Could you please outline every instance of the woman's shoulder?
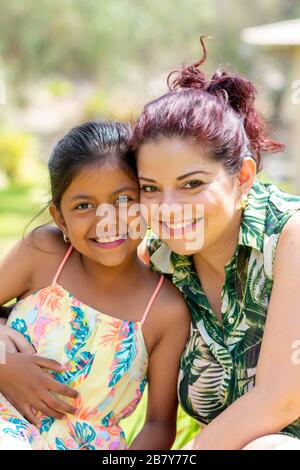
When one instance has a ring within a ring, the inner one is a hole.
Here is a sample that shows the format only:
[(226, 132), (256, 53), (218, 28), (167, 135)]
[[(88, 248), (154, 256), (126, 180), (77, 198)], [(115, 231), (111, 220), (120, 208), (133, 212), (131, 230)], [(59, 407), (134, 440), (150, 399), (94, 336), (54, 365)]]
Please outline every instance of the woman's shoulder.
[(288, 212), (292, 212), (296, 211), (300, 209), (300, 196), (292, 194), (282, 189), (276, 185), (272, 183), (264, 183), (256, 179), (250, 191), (250, 199), (253, 204), (258, 208), (264, 206), (265, 203), (267, 207), (267, 214), (280, 219), (284, 214)]

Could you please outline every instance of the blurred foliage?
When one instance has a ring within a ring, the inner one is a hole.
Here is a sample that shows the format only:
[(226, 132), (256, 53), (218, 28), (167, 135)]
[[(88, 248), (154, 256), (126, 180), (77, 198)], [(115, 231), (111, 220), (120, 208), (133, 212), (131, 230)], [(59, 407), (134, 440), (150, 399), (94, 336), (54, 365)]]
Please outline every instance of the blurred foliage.
[[(21, 238), (27, 225), (39, 211), (43, 203), (47, 201), (47, 189), (41, 186), (21, 185), (12, 184), (4, 189), (0, 189), (0, 258), (6, 253), (19, 238)], [(31, 230), (34, 226), (49, 220), (48, 214), (45, 214), (45, 219), (38, 218), (30, 227)]]
[[(257, 51), (240, 42), (240, 33), (243, 28), (293, 18), (300, 16), (300, 2), (296, 0), (251, 0), (141, 0), (13, 0), (9, 2), (0, 0), (0, 79), (5, 81), (9, 104), (26, 105), (26, 90), (29, 83), (32, 89), (41, 80), (47, 91), (56, 98), (67, 97), (79, 82), (93, 82), (96, 90), (86, 101), (83, 111), (83, 120), (100, 118), (127, 120), (137, 111), (132, 95), (139, 92), (144, 96), (146, 85), (184, 63), (196, 61), (201, 52), (198, 39), (201, 34), (213, 35), (214, 39), (208, 42), (208, 59), (207, 68), (212, 69), (226, 61), (224, 65), (234, 64), (234, 68), (254, 79), (261, 79), (263, 74), (257, 66)], [(47, 200), (45, 184), (47, 178), (45, 167), (41, 166), (39, 158), (38, 136), (4, 127), (0, 131), (0, 186), (6, 174), (10, 184), (0, 191), (0, 258), (22, 234), (25, 227), (41, 206), (41, 200)], [(178, 449), (185, 445), (199, 430), (199, 424), (187, 416), (179, 409), (177, 438), (173, 448)], [(143, 425), (145, 415), (147, 394), (133, 415), (122, 423), (130, 443)], [(0, 122), (4, 123), (8, 117), (3, 112), (0, 116)], [(289, 191), (289, 183), (285, 182), (280, 186)], [(122, 84), (122, 95), (115, 92)], [(275, 56), (278, 63), (285, 59)], [(262, 173), (260, 177), (264, 180), (268, 178)], [(44, 222), (38, 219), (33, 225)], [(9, 108), (0, 106), (0, 111)], [(287, 65), (282, 68), (287, 72)]]
[(123, 122), (131, 122), (133, 118), (138, 116), (140, 109), (134, 97), (121, 91), (120, 96), (115, 89), (113, 93), (106, 92), (102, 89), (97, 88), (97, 89), (89, 98), (84, 106), (82, 120), (88, 120), (99, 119), (99, 117), (109, 120), (115, 120)]
[(99, 118), (99, 116), (105, 116), (109, 120), (110, 110), (109, 104), (107, 98), (107, 94), (103, 91), (98, 89), (87, 101), (84, 109), (84, 113), (86, 120), (93, 120)]
[(73, 88), (73, 84), (69, 80), (58, 78), (52, 78), (50, 81), (50, 79), (46, 82), (46, 86), (45, 87), (53, 96), (58, 97), (63, 97), (70, 94), (72, 92)]
[(42, 173), (45, 173), (44, 166), (39, 161), (37, 155), (37, 140), (30, 134), (9, 129), (0, 130), (0, 172), (4, 173), (12, 183), (32, 183), (39, 180)]
[(150, 72), (167, 70), (171, 67), (181, 65), (182, 60), (192, 60), (198, 57), (199, 53), (198, 37), (202, 34), (212, 34), (216, 36), (209, 46), (211, 56), (218, 63), (225, 60), (239, 66), (239, 70), (251, 71), (251, 66), (254, 60), (240, 43), (239, 38), (240, 31), (244, 27), (296, 17), (300, 15), (300, 3), (295, 0), (263, 0), (241, 1), (231, 0), (121, 0), (27, 0), (6, 2), (1, 0), (0, 33), (0, 55), (2, 67), (6, 69), (10, 81), (21, 85), (30, 78), (42, 77), (46, 74), (56, 74), (73, 79), (84, 78), (105, 80), (111, 83), (127, 80), (136, 69), (140, 72), (141, 85)]

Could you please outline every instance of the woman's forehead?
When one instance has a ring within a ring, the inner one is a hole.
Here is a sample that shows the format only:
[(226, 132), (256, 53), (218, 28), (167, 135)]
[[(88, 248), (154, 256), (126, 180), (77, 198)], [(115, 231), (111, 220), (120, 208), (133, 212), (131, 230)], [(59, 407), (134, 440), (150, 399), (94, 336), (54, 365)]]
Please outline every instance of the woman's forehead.
[(139, 151), (137, 163), (139, 174), (146, 172), (159, 173), (162, 177), (164, 174), (180, 176), (195, 171), (201, 171), (205, 174), (210, 175), (214, 175), (222, 168), (222, 164), (208, 156), (208, 152), (198, 144), (197, 145), (191, 140), (178, 137), (172, 137), (168, 138), (163, 138), (158, 140), (150, 141), (142, 145)]

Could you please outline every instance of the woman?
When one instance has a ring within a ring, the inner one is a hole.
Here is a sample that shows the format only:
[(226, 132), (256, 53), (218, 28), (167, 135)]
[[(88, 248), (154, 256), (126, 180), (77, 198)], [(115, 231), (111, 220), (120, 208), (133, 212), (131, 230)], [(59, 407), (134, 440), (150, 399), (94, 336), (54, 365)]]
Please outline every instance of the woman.
[(206, 426), (195, 439), (192, 449), (251, 449), (300, 448), (300, 367), (296, 357), (300, 336), (300, 198), (283, 193), (277, 187), (259, 182), (256, 176), (261, 167), (261, 151), (282, 151), (283, 146), (268, 138), (264, 123), (254, 106), (255, 88), (248, 80), (217, 70), (209, 80), (199, 68), (207, 56), (201, 37), (204, 56), (199, 62), (169, 76), (170, 92), (146, 105), (136, 125), (133, 142), (136, 151), (142, 203), (148, 210), (148, 222), (156, 236), (148, 240), (152, 266), (172, 279), (187, 301), (192, 317), (192, 326), (189, 340), (182, 358), (178, 389), (181, 405), (188, 414)]

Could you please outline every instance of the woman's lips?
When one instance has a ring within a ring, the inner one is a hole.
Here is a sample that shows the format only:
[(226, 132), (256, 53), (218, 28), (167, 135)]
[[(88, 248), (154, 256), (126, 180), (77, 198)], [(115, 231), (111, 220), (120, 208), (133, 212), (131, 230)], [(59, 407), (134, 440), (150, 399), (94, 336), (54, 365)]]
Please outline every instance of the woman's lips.
[(174, 223), (159, 222), (162, 227), (163, 231), (172, 237), (175, 236), (179, 236), (181, 235), (183, 239), (188, 233), (195, 230), (196, 226), (203, 218), (202, 216), (201, 218), (180, 222)]

